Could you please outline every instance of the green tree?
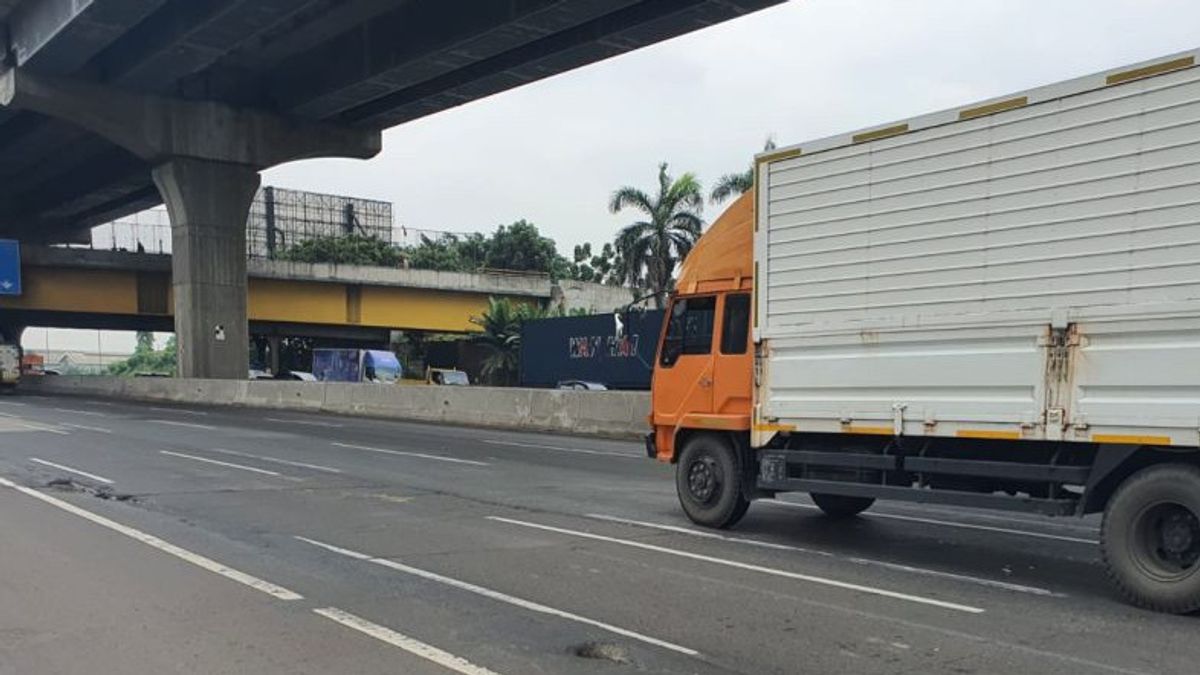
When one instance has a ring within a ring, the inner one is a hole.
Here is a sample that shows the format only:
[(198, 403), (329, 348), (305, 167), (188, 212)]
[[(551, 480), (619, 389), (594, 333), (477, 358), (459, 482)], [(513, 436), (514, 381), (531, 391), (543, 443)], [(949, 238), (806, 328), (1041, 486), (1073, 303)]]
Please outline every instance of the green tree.
[[(720, 177), (714, 186), (709, 197), (710, 203), (717, 204), (723, 202), (731, 197), (740, 195), (753, 188), (755, 170), (753, 163), (748, 169), (742, 172), (726, 174)], [(768, 137), (764, 145), (763, 151), (768, 152), (777, 148), (773, 138)]]
[(177, 341), (174, 335), (169, 337), (163, 350), (155, 350), (153, 346), (153, 335), (148, 332), (137, 332), (137, 342), (134, 353), (128, 358), (122, 361), (110, 364), (108, 368), (109, 375), (128, 376), (139, 374), (174, 375), (176, 371), (177, 351)]
[(350, 234), (351, 235), (314, 237), (289, 247), (277, 255), (277, 259), (308, 263), (331, 263), (369, 266), (398, 267), (401, 262), (401, 254), (391, 243), (373, 236)]
[(555, 278), (561, 277), (568, 263), (558, 254), (554, 240), (541, 235), (536, 226), (522, 219), (511, 224), (499, 226), (491, 238), (486, 251), (486, 267), (495, 269), (519, 271), (533, 271), (546, 273)]
[(488, 306), (481, 316), (471, 317), (470, 321), (482, 329), (473, 339), (484, 346), (489, 353), (482, 363), (481, 375), (491, 384), (508, 386), (516, 383), (520, 357), (521, 335), (522, 324), (526, 321), (554, 317), (587, 315), (588, 311), (577, 308), (566, 312), (562, 307), (545, 308), (533, 303), (515, 302), (508, 298), (489, 297)]
[(605, 243), (599, 253), (594, 253), (590, 243), (574, 246), (573, 255), (573, 260), (568, 269), (568, 277), (574, 280), (618, 286), (624, 282), (620, 272), (624, 260), (617, 254), (612, 243)]
[(617, 189), (611, 196), (609, 210), (615, 214), (629, 207), (640, 212), (648, 219), (635, 222), (620, 230), (615, 241), (615, 252), (622, 257), (621, 275), (631, 286), (648, 290), (653, 294), (656, 307), (661, 308), (672, 286), (675, 267), (686, 257), (701, 234), (702, 221), (701, 216), (704, 200), (701, 185), (695, 175), (689, 172), (675, 178), (669, 174), (667, 162), (659, 165), (657, 193), (652, 195), (638, 188), (627, 186)]

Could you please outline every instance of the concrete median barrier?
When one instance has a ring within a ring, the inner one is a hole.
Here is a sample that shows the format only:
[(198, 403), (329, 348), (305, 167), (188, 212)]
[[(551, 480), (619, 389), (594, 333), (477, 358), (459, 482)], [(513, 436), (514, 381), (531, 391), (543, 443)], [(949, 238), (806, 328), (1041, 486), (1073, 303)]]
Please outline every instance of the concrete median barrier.
[(406, 386), (365, 384), (185, 379), (52, 376), (25, 380), (23, 391), (59, 394), (304, 411), (314, 411), (384, 418), (476, 426), (630, 438), (639, 437), (647, 431), (646, 415), (649, 410), (649, 393), (610, 391), (603, 392), (483, 387)]

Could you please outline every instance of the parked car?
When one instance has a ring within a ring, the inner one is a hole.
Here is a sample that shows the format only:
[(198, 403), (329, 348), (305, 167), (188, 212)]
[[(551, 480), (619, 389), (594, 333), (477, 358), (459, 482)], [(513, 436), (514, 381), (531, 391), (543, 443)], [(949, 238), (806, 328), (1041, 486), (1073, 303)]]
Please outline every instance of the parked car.
[(299, 371), (282, 371), (274, 376), (274, 379), (279, 380), (286, 380), (297, 381), (314, 382), (318, 381), (315, 375), (309, 372)]
[(601, 383), (591, 381), (577, 380), (564, 380), (558, 382), (556, 388), (563, 390), (600, 391), (604, 391), (609, 390), (607, 386)]
[(267, 371), (259, 369), (250, 369), (248, 379), (253, 380), (264, 380), (273, 379), (272, 375)]
[(427, 368), (426, 375), (426, 384), (457, 386), (467, 386), (470, 384), (468, 375), (464, 371), (452, 369)]

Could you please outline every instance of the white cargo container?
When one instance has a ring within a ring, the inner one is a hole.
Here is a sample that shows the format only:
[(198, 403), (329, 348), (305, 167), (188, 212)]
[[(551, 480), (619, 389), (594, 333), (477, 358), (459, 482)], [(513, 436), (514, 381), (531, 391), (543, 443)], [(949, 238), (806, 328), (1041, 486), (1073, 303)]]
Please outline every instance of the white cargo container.
[(1109, 74), (1087, 77), (859, 133), (806, 143), (768, 155), (760, 165), (755, 244), (758, 313), (755, 334), (766, 356), (758, 393), (761, 417), (807, 431), (1052, 440), (1187, 446), (1200, 445), (1200, 71), (1191, 52)]

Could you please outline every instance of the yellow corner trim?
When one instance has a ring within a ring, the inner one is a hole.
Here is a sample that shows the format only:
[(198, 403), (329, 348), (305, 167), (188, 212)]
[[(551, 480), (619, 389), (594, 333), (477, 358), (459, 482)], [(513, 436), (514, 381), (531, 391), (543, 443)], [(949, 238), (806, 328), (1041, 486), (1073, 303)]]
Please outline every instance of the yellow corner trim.
[(909, 131), (909, 125), (906, 123), (862, 133), (854, 135), (852, 139), (853, 143), (860, 143), (889, 137), (906, 133)]
[(1148, 445), (1172, 445), (1172, 439), (1168, 436), (1140, 435), (1104, 434), (1096, 434), (1092, 436), (1091, 440), (1098, 443), (1125, 444)]
[(977, 429), (964, 429), (956, 431), (956, 436), (964, 438), (993, 439), (999, 439), (1018, 440), (1022, 437), (1020, 431), (995, 430)]
[(843, 433), (871, 435), (885, 435), (890, 436), (894, 435), (894, 428), (885, 426), (864, 426), (848, 425), (843, 427)]
[(1026, 106), (1028, 103), (1028, 98), (1024, 96), (1020, 97), (979, 106), (973, 108), (965, 109), (959, 112), (959, 120), (966, 120), (989, 115)]
[(1113, 85), (1164, 73), (1191, 67), (1195, 65), (1195, 59), (1192, 55), (1168, 61), (1108, 75), (1106, 79), (1106, 85)]
[(753, 425), (753, 430), (757, 432), (790, 432), (795, 431), (797, 425), (791, 424), (779, 424), (762, 423)]
[(802, 152), (802, 148), (791, 148), (773, 152), (759, 156), (756, 163), (760, 165), (790, 159), (801, 156)]

